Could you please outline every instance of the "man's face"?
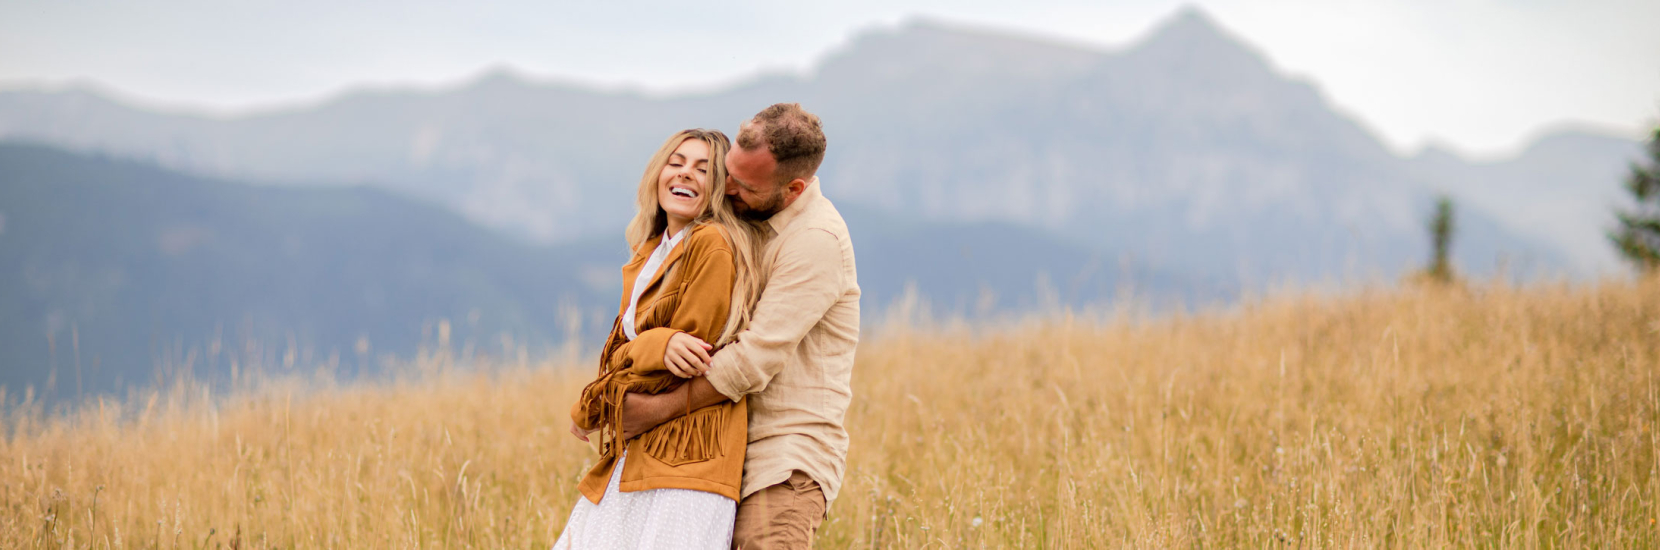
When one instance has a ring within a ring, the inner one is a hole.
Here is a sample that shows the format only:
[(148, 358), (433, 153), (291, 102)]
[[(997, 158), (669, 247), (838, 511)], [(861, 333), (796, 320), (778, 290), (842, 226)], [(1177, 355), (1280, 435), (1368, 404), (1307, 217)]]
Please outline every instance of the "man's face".
[(787, 188), (777, 184), (775, 176), (776, 162), (771, 153), (763, 148), (753, 151), (738, 146), (732, 148), (726, 156), (728, 181), (725, 189), (735, 214), (746, 219), (761, 221), (769, 219), (784, 208)]

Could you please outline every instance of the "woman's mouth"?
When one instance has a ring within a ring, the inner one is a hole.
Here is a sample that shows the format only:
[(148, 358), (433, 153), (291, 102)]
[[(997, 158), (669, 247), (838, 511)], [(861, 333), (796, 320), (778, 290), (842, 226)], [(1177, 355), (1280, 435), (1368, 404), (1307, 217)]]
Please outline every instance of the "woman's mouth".
[(688, 187), (674, 185), (670, 185), (670, 191), (673, 195), (689, 199), (695, 199), (700, 195), (697, 191)]

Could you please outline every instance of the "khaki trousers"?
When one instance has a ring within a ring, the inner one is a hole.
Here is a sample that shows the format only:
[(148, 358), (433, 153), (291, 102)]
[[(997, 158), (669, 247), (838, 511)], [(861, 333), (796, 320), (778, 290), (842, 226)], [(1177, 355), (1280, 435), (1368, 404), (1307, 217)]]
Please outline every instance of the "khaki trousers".
[(743, 499), (737, 508), (733, 537), (733, 548), (740, 550), (807, 549), (812, 546), (814, 536), (826, 514), (826, 504), (824, 494), (818, 483), (801, 471), (794, 471), (787, 481), (763, 489)]

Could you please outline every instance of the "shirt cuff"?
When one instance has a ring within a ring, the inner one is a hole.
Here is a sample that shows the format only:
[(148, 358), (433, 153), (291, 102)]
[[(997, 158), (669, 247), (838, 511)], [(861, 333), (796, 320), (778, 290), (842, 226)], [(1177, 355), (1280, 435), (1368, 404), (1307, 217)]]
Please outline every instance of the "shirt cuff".
[(705, 375), (706, 378), (715, 389), (724, 396), (735, 402), (739, 400), (744, 396), (751, 385), (744, 376), (740, 369), (732, 365), (727, 365), (723, 367), (710, 369)]

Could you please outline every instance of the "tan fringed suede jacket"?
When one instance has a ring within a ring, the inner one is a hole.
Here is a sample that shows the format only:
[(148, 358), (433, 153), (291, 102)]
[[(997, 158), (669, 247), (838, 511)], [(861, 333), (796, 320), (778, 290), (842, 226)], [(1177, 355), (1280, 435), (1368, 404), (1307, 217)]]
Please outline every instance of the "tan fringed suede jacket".
[[(601, 500), (620, 452), (613, 427), (620, 420), (622, 399), (626, 392), (663, 393), (687, 382), (667, 370), (664, 360), (667, 342), (674, 333), (685, 332), (714, 344), (727, 321), (735, 273), (734, 257), (721, 227), (706, 223), (696, 227), (669, 254), (636, 305), (636, 339), (628, 340), (620, 324), (637, 276), (662, 238), (661, 234), (642, 244), (622, 271), (624, 284), (619, 314), (602, 353), (598, 378), (586, 387), (571, 413), (578, 427), (595, 431), (589, 438), (599, 437), (600, 460), (579, 483), (579, 491), (596, 505)], [(623, 444), (628, 451), (619, 486), (622, 493), (661, 488), (695, 489), (738, 500), (747, 443), (747, 400), (717, 404), (685, 414)]]

